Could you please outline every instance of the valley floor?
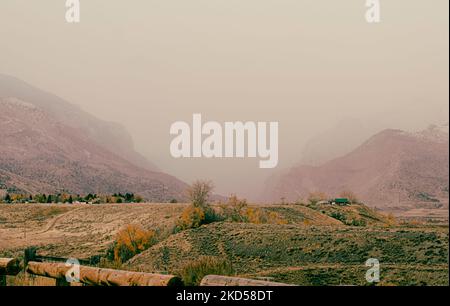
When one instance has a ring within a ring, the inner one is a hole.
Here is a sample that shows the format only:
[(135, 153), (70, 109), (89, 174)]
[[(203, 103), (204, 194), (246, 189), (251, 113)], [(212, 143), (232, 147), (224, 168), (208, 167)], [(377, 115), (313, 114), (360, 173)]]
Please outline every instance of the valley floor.
[[(123, 264), (122, 269), (140, 271), (177, 274), (187, 262), (194, 261), (201, 256), (208, 256), (228, 259), (232, 264), (236, 275), (245, 277), (270, 280), (301, 285), (368, 285), (365, 279), (367, 268), (364, 263), (370, 258), (378, 259), (381, 266), (381, 285), (448, 285), (448, 224), (419, 222), (388, 224), (389, 219), (373, 215), (361, 207), (340, 208), (338, 215), (335, 208), (294, 205), (278, 205), (264, 206), (265, 210), (277, 212), (285, 219), (287, 224), (261, 224), (217, 222), (196, 228), (173, 233), (172, 229), (187, 204), (116, 204), (94, 205), (0, 205), (0, 257), (11, 257), (22, 256), (25, 247), (38, 246), (38, 254), (64, 257), (87, 258), (97, 255), (104, 256), (119, 230), (129, 224), (138, 224), (147, 229), (157, 230), (165, 238), (145, 251)], [(345, 220), (346, 216), (358, 221), (355, 227)]]

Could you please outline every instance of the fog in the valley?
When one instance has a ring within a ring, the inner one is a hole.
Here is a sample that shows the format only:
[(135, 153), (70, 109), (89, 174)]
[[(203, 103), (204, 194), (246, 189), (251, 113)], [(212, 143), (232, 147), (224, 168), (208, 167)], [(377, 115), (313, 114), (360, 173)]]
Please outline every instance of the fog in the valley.
[[(368, 24), (365, 19), (365, 0), (156, 0), (97, 0), (81, 1), (81, 23), (67, 24), (65, 18), (65, 1), (1, 0), (0, 5), (0, 73), (11, 75), (59, 96), (102, 119), (121, 123), (133, 137), (137, 149), (162, 170), (188, 182), (198, 178), (213, 180), (220, 194), (234, 193), (254, 199), (267, 177), (276, 171), (302, 162), (316, 164), (349, 151), (375, 133), (386, 128), (418, 130), (433, 124), (446, 124), (449, 116), (448, 97), (448, 0), (381, 0), (381, 24)], [(201, 113), (205, 121), (279, 121), (279, 166), (275, 169), (259, 169), (259, 158), (229, 159), (173, 159), (168, 147), (173, 137), (169, 133), (170, 124), (180, 120), (191, 122), (193, 113)]]

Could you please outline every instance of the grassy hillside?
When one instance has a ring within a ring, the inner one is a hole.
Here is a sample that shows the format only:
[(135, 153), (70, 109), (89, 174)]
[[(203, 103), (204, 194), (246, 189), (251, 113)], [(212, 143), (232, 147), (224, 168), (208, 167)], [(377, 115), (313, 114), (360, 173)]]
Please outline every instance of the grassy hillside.
[[(226, 258), (230, 260), (237, 274), (252, 277), (270, 277), (275, 280), (304, 285), (326, 284), (330, 285), (345, 284), (364, 284), (364, 276), (367, 269), (364, 264), (368, 258), (377, 258), (387, 273), (384, 283), (416, 285), (422, 282), (430, 284), (446, 284), (448, 274), (447, 267), (448, 234), (443, 232), (397, 229), (388, 230), (353, 227), (301, 227), (293, 225), (261, 225), (221, 222), (186, 231), (172, 236), (129, 261), (125, 266), (131, 269), (141, 271), (161, 271), (176, 273), (188, 262), (202, 255)], [(407, 279), (403, 278), (411, 269), (414, 273)]]
[(382, 225), (386, 226), (393, 225), (396, 221), (391, 217), (378, 213), (373, 210), (362, 204), (355, 204), (342, 206), (325, 204), (308, 204), (307, 207), (339, 221), (346, 225), (359, 226), (378, 226)]

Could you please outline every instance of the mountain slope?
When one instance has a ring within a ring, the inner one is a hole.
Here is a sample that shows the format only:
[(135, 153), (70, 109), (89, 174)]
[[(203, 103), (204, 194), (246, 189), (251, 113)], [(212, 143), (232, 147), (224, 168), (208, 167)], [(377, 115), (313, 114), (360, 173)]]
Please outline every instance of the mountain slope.
[[(300, 161), (296, 166), (303, 165), (318, 166), (333, 159), (349, 153), (357, 147), (370, 136), (374, 134), (378, 130), (369, 126), (361, 119), (348, 118), (341, 121), (331, 128), (313, 137), (307, 141), (301, 154)], [(334, 150), (328, 150), (331, 146)]]
[(132, 192), (140, 194), (150, 200), (159, 201), (174, 198), (181, 199), (186, 186), (183, 182), (169, 175), (141, 168), (95, 142), (81, 129), (66, 125), (50, 113), (32, 104), (16, 99), (0, 99), (0, 187), (16, 190), (20, 192), (35, 193), (54, 193), (64, 191), (83, 194), (88, 193), (101, 193)]
[(92, 141), (122, 157), (140, 167), (143, 167), (149, 170), (158, 170), (157, 167), (135, 151), (132, 139), (128, 133), (120, 124), (103, 121), (83, 111), (77, 106), (70, 103), (52, 94), (36, 88), (16, 78), (6, 75), (0, 74), (0, 98), (16, 98), (20, 100), (25, 101), (45, 111), (61, 122), (68, 126), (82, 130)]
[(264, 200), (276, 201), (283, 197), (292, 200), (296, 200), (300, 197), (305, 197), (311, 192), (322, 191), (331, 196), (336, 196), (344, 190), (350, 190), (356, 193), (366, 204), (382, 208), (391, 207), (435, 207), (448, 206), (449, 162), (448, 133), (437, 127), (433, 126), (422, 132), (413, 134), (397, 130), (386, 130), (377, 134), (349, 154), (316, 167), (310, 166), (299, 166), (290, 169), (268, 181)]

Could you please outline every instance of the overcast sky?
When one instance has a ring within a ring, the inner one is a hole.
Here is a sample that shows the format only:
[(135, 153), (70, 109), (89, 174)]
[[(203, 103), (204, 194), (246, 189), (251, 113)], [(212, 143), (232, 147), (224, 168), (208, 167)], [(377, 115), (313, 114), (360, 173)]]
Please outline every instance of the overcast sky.
[(174, 160), (169, 153), (169, 126), (177, 120), (191, 120), (193, 112), (200, 112), (206, 120), (225, 121), (280, 121), (280, 169), (300, 161), (303, 147), (308, 140), (348, 119), (363, 121), (372, 131), (384, 128), (421, 129), (431, 123), (446, 123), (448, 119), (448, 0), (381, 0), (381, 24), (368, 24), (364, 19), (366, 0), (81, 0), (81, 24), (66, 24), (64, 0), (0, 0), (0, 72), (11, 75), (58, 95), (101, 118), (122, 123), (134, 138), (136, 148), (165, 171), (187, 181), (197, 178), (209, 178), (215, 181), (218, 191), (225, 194), (234, 192), (247, 196), (253, 195), (270, 171), (258, 169), (258, 160)]

